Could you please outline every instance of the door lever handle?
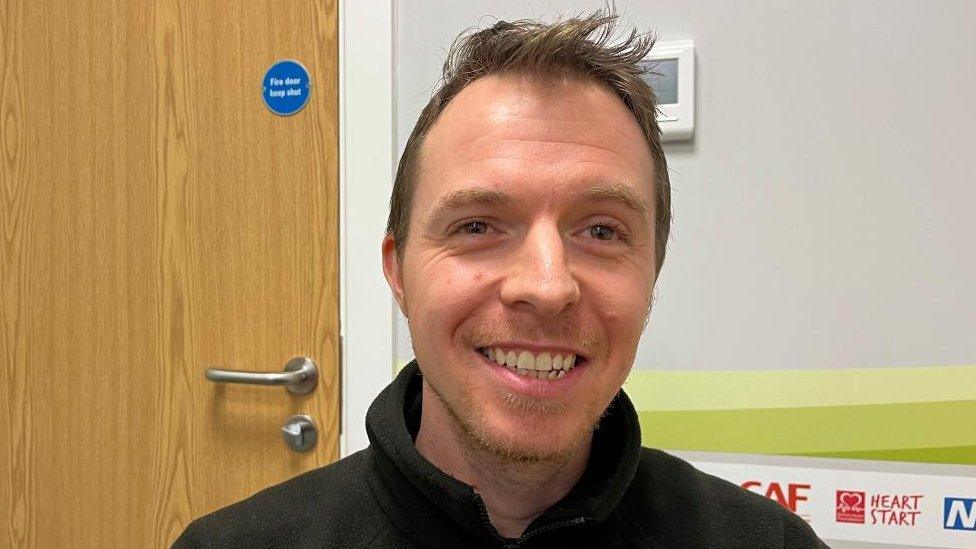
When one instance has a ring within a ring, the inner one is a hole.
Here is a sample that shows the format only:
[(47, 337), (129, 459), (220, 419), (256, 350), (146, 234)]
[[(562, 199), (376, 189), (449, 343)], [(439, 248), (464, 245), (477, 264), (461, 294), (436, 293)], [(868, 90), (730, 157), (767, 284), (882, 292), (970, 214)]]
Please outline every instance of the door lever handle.
[(318, 380), (318, 370), (313, 360), (306, 357), (296, 357), (287, 362), (282, 373), (227, 370), (208, 368), (205, 373), (206, 379), (219, 383), (240, 383), (245, 384), (285, 386), (287, 390), (295, 394), (307, 394), (315, 388)]

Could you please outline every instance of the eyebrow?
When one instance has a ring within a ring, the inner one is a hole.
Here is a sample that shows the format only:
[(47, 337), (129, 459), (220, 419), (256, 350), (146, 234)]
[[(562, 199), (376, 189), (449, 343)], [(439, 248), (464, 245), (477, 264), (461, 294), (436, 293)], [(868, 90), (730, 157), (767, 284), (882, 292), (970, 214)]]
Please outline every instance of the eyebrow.
[[(514, 201), (511, 196), (501, 192), (483, 188), (469, 188), (454, 191), (441, 198), (430, 210), (430, 218), (436, 218), (451, 210), (473, 205), (493, 205), (508, 204)], [(630, 209), (643, 215), (648, 211), (647, 203), (630, 187), (622, 184), (610, 183), (590, 186), (582, 191), (582, 196), (588, 199), (598, 201), (610, 201), (619, 203)]]
[(631, 187), (625, 185), (610, 183), (611, 184), (596, 185), (588, 187), (583, 191), (583, 196), (592, 200), (603, 201), (612, 201), (620, 203), (628, 208), (637, 212), (643, 215), (649, 210), (644, 199), (637, 194)]
[(481, 188), (469, 188), (454, 191), (441, 198), (431, 209), (430, 218), (436, 218), (450, 210), (473, 205), (493, 205), (506, 204), (512, 201), (511, 197), (498, 191)]

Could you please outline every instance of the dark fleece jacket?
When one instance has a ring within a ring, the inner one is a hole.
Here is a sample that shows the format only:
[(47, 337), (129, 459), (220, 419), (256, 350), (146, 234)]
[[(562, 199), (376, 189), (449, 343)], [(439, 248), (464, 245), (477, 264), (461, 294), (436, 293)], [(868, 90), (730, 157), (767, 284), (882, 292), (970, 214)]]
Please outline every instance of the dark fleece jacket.
[(519, 539), (503, 539), (492, 526), (481, 498), (472, 488), (440, 471), (418, 453), (412, 441), (419, 426), (422, 378), (414, 360), (373, 402), (366, 417), (370, 447), (328, 466), (304, 474), (260, 492), (247, 499), (192, 522), (173, 547), (269, 548), (274, 547), (437, 548), (642, 547), (719, 548), (826, 547), (803, 520), (769, 500), (704, 472), (665, 452), (641, 447), (638, 420), (629, 398), (621, 390), (596, 430), (588, 466), (572, 492), (531, 523)]

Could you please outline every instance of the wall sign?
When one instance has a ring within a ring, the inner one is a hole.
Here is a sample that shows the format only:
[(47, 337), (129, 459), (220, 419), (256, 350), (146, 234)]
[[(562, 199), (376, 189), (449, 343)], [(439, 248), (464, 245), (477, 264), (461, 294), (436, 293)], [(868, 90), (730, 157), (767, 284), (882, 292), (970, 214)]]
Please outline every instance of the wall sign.
[(290, 116), (301, 110), (307, 103), (311, 90), (311, 84), (309, 74), (305, 67), (296, 61), (290, 60), (285, 60), (275, 63), (264, 76), (262, 97), (267, 107), (272, 113), (282, 116)]
[(944, 474), (918, 474), (893, 471), (880, 472), (864, 470), (826, 468), (832, 460), (821, 458), (802, 458), (809, 462), (816, 461), (816, 465), (792, 467), (729, 462), (691, 460), (699, 469), (722, 478), (775, 501), (805, 519), (819, 536), (824, 539), (874, 543), (890, 546), (976, 548), (976, 479), (965, 470), (957, 472), (947, 469)]

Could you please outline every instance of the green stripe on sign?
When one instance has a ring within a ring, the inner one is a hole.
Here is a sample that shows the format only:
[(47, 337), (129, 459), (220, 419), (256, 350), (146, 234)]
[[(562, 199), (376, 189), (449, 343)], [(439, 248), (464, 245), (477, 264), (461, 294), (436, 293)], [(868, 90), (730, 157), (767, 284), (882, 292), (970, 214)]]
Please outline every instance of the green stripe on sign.
[(921, 463), (937, 463), (967, 465), (976, 465), (976, 446), (961, 446), (959, 447), (931, 448), (899, 449), (849, 452), (810, 453), (802, 455), (812, 457), (825, 457), (849, 459), (858, 459), (888, 461), (897, 461)]
[[(638, 411), (644, 445), (669, 449), (741, 453), (806, 455), (815, 454), (967, 447), (976, 445), (976, 400), (961, 401), (852, 406), (685, 411)], [(964, 463), (976, 464), (975, 458)]]
[(624, 387), (638, 410), (669, 411), (700, 410), (731, 410), (765, 408), (788, 408), (976, 400), (976, 365), (818, 370), (732, 371), (669, 371), (633, 370)]

